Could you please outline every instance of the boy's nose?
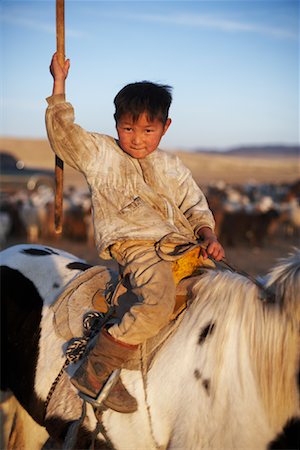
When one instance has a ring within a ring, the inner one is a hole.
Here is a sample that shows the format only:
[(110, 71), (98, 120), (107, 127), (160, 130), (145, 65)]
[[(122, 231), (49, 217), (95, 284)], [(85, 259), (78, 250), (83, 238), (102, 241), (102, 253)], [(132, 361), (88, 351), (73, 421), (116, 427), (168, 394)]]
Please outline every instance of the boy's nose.
[(132, 138), (132, 142), (134, 145), (138, 145), (140, 144), (142, 140), (140, 135), (138, 134), (134, 134)]

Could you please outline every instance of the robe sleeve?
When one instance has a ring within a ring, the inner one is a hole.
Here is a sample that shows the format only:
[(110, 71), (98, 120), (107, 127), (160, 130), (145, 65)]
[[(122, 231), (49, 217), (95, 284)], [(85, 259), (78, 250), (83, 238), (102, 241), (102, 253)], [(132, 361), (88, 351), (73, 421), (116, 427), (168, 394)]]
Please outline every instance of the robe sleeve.
[(92, 133), (88, 132), (75, 123), (74, 109), (70, 103), (66, 102), (64, 94), (59, 94), (47, 98), (48, 105), (45, 118), (48, 137), (52, 149), (62, 160), (73, 168), (85, 174), (93, 170), (96, 160), (100, 157), (99, 148)]
[(204, 194), (194, 180), (190, 171), (178, 158), (177, 163), (177, 167), (179, 175), (178, 180), (179, 187), (177, 191), (176, 200), (178, 206), (188, 220), (194, 231), (196, 236), (199, 230), (204, 227), (208, 227), (214, 231), (215, 223), (212, 212), (209, 208), (207, 200)]

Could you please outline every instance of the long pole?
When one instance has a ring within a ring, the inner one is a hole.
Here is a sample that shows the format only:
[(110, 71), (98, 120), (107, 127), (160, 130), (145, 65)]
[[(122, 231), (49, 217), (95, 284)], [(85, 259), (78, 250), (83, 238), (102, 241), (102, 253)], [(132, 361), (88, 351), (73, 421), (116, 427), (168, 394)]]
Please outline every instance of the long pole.
[[(63, 176), (64, 164), (62, 160), (57, 156), (55, 156), (55, 219), (54, 217), (55, 225), (55, 230), (58, 235), (62, 232), (63, 214)], [(56, 0), (56, 47), (58, 58), (59, 64), (63, 67), (65, 60), (65, 45), (64, 4), (64, 0)]]

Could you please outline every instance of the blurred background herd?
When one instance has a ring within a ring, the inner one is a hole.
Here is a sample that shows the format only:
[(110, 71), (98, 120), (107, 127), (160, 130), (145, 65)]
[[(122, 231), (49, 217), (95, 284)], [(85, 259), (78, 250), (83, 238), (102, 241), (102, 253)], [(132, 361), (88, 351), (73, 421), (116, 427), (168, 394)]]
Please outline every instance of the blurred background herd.
[[(292, 183), (268, 184), (247, 183), (238, 185), (232, 185), (220, 181), (201, 187), (206, 195), (216, 221), (216, 231), (221, 241), (225, 247), (245, 246), (252, 248), (261, 248), (279, 238), (293, 241), (300, 238), (300, 179)], [(54, 192), (49, 186), (41, 185), (32, 191), (25, 189), (21, 189), (14, 192), (1, 192), (0, 203), (0, 241), (2, 249), (13, 242), (27, 242), (34, 243), (58, 240), (62, 238), (70, 241), (83, 243), (88, 247), (94, 248), (94, 237), (90, 195), (88, 190), (69, 186), (64, 193), (63, 211), (64, 221), (62, 237), (57, 236), (54, 229)]]

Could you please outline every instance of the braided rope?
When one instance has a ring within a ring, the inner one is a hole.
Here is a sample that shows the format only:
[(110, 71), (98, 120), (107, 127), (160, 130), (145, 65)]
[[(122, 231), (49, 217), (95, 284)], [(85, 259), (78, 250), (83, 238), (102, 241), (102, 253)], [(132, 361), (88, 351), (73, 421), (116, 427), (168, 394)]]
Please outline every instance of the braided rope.
[(46, 416), (47, 409), (55, 389), (63, 374), (65, 369), (66, 369), (69, 364), (69, 362), (70, 361), (66, 360), (60, 371), (55, 380), (52, 384), (46, 399), (44, 407), (45, 411), (44, 416)]
[(61, 369), (56, 378), (52, 384), (46, 399), (45, 404), (45, 416), (50, 401), (55, 390), (65, 370), (69, 365), (71, 363), (76, 363), (82, 358), (86, 351), (88, 343), (99, 331), (103, 322), (105, 315), (96, 311), (92, 311), (84, 316), (83, 320), (83, 324), (84, 336), (79, 338), (73, 338), (69, 341), (68, 346), (66, 350), (66, 359)]

